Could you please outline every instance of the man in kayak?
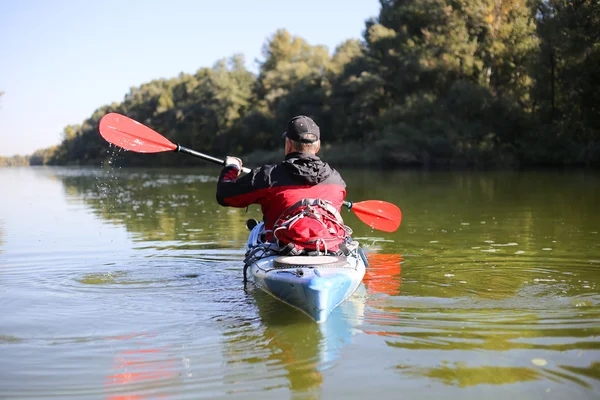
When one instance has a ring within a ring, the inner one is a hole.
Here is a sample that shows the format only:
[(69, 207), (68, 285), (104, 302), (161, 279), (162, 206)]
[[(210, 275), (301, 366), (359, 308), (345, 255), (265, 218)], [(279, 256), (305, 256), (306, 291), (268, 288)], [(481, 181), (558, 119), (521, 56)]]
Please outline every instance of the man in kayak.
[(319, 199), (329, 202), (339, 213), (346, 194), (346, 185), (340, 174), (316, 155), (320, 148), (320, 129), (312, 119), (306, 116), (301, 115), (291, 118), (283, 135), (285, 142), (285, 159), (278, 164), (266, 165), (253, 169), (249, 174), (240, 177), (242, 162), (238, 157), (226, 157), (226, 165), (220, 173), (216, 195), (218, 203), (224, 206), (244, 208), (252, 204), (259, 204), (262, 210), (267, 240), (273, 239), (272, 228), (284, 211), (301, 200), (306, 199)]

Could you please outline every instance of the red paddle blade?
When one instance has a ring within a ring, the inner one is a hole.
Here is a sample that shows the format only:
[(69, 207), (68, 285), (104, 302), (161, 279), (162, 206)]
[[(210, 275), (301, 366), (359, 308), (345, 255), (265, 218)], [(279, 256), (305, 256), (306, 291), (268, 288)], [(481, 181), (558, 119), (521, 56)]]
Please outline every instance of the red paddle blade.
[(386, 232), (393, 232), (397, 230), (401, 222), (402, 216), (400, 209), (395, 205), (387, 202), (375, 200), (362, 201), (364, 202), (353, 203), (351, 209), (361, 221), (368, 225), (372, 228)]
[(171, 142), (159, 133), (136, 121), (123, 115), (115, 113), (108, 113), (100, 120), (99, 127), (99, 131), (101, 135), (106, 141), (124, 149), (140, 153), (153, 153), (169, 151), (176, 151), (177, 145)]

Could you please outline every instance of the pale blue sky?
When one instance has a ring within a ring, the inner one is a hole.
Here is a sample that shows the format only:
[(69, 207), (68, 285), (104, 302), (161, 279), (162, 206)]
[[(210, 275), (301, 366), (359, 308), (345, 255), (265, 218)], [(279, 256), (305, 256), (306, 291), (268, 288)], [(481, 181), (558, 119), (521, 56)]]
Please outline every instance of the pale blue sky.
[(292, 34), (302, 37), (312, 45), (325, 44), (331, 52), (346, 39), (361, 38), (366, 19), (378, 16), (379, 0), (215, 0), (102, 0), (0, 0), (0, 91), (6, 92), (0, 100), (0, 156), (27, 155), (36, 150), (60, 143), (65, 125), (80, 123), (102, 105), (122, 101), (129, 88), (157, 78), (171, 78), (182, 72), (193, 73), (202, 67), (210, 67), (219, 59), (238, 53), (245, 54), (248, 69), (257, 70), (255, 60), (261, 58), (261, 49), (267, 38), (280, 28), (285, 28)]

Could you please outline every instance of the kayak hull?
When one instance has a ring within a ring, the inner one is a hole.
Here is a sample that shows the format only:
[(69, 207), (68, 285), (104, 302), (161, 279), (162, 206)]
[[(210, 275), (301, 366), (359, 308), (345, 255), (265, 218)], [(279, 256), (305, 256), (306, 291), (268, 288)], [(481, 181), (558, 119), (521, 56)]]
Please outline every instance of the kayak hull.
[[(262, 290), (287, 304), (300, 310), (319, 323), (325, 321), (336, 307), (354, 293), (362, 281), (365, 274), (365, 264), (359, 248), (345, 256), (290, 256), (270, 255), (265, 257), (252, 259), (246, 265), (247, 273), (257, 285)], [(256, 245), (253, 240), (256, 236), (254, 229), (249, 238), (249, 249)]]
[(346, 267), (311, 266), (290, 268), (273, 268), (273, 263), (280, 256), (272, 256), (254, 262), (247, 267), (249, 274), (261, 289), (282, 301), (302, 311), (317, 322), (323, 322), (338, 305), (352, 295), (362, 281), (365, 273), (365, 265), (360, 258), (348, 258)]

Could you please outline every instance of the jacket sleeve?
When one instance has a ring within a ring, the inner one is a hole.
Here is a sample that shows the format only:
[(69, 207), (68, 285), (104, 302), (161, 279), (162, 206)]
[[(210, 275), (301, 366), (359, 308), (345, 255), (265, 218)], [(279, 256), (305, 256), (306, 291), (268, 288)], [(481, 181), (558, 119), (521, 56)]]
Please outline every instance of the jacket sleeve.
[(224, 168), (220, 174), (217, 185), (216, 198), (218, 203), (223, 206), (228, 206), (242, 208), (246, 207), (252, 204), (256, 204), (260, 197), (260, 189), (257, 178), (261, 174), (260, 169), (254, 169), (248, 174), (238, 177), (238, 170), (234, 167), (230, 166)]

